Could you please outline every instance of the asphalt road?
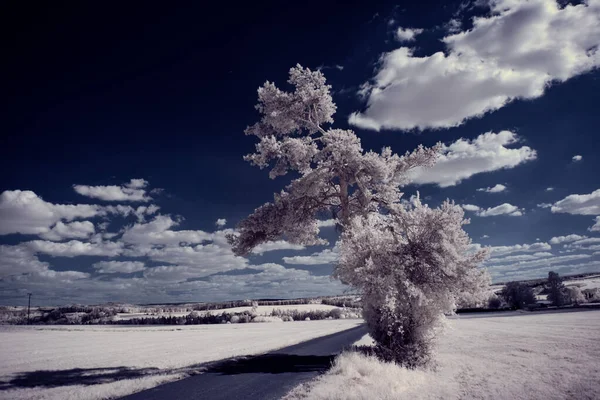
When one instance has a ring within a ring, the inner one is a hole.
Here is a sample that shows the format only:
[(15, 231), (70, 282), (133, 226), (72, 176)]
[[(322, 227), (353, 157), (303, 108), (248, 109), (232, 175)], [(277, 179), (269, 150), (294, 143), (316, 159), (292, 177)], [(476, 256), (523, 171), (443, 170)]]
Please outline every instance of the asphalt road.
[(329, 368), (334, 357), (346, 347), (358, 340), (366, 333), (366, 326), (362, 325), (351, 329), (315, 339), (269, 353), (256, 356), (241, 357), (207, 364), (205, 373), (166, 384), (122, 398), (128, 400), (187, 400), (206, 399), (215, 400), (246, 399), (279, 399), (297, 385), (315, 377)]

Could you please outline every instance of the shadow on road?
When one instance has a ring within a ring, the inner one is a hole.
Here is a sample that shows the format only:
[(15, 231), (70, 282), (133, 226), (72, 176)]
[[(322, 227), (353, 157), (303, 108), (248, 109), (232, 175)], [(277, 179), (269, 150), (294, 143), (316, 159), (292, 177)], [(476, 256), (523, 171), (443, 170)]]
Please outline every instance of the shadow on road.
[(263, 355), (234, 358), (216, 362), (176, 369), (142, 368), (119, 367), (113, 368), (72, 369), (66, 370), (43, 370), (19, 373), (9, 381), (0, 382), (0, 391), (20, 387), (24, 388), (39, 387), (54, 387), (74, 385), (91, 385), (115, 382), (121, 380), (140, 378), (155, 375), (183, 373), (190, 375), (201, 373), (214, 373), (226, 375), (231, 375), (249, 373), (269, 373), (274, 374), (296, 372), (323, 372), (330, 368), (335, 355), (322, 356), (278, 354), (263, 354)]
[(270, 373), (274, 374), (292, 372), (322, 372), (328, 370), (331, 366), (336, 355), (319, 356), (307, 355), (271, 354), (265, 354), (263, 355), (233, 359), (222, 362), (207, 368), (204, 372), (209, 373), (219, 373), (229, 375), (248, 373)]

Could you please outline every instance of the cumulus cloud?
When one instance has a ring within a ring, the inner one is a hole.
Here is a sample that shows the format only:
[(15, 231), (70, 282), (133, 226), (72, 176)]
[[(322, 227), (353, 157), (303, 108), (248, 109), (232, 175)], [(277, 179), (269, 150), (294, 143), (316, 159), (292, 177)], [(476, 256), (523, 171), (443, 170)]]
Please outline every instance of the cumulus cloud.
[(553, 257), (554, 255), (549, 252), (538, 252), (533, 254), (524, 254), (512, 256), (508, 256), (500, 258), (492, 258), (485, 263), (487, 264), (503, 263), (512, 262), (529, 261), (544, 258)]
[(0, 245), (0, 278), (4, 278), (13, 275), (19, 275), (37, 272), (47, 271), (50, 265), (46, 262), (42, 262), (29, 250), (25, 247), (20, 245), (14, 246), (4, 245)]
[(76, 192), (81, 195), (106, 201), (117, 201), (146, 202), (152, 200), (146, 193), (145, 187), (147, 186), (148, 182), (143, 179), (131, 179), (129, 183), (119, 186), (114, 185), (102, 186), (74, 185), (73, 187)]
[(317, 265), (330, 264), (336, 262), (339, 256), (338, 250), (337, 246), (332, 249), (325, 249), (319, 252), (316, 252), (308, 256), (283, 257), (283, 261), (287, 264), (306, 265)]
[(548, 191), (552, 191), (555, 189), (553, 187), (549, 187), (544, 190)]
[(137, 223), (125, 230), (122, 239), (125, 243), (141, 245), (178, 245), (182, 243), (192, 244), (199, 243), (213, 239), (213, 234), (198, 230), (172, 230), (171, 228), (176, 227), (179, 223), (171, 218), (169, 215), (159, 215), (151, 221), (147, 223)]
[(460, 206), (467, 211), (471, 211), (475, 212), (480, 210), (480, 207), (475, 205), (469, 204), (464, 204)]
[(317, 225), (319, 228), (326, 227), (333, 227), (336, 225), (337, 221), (334, 219), (328, 219), (326, 220), (317, 220)]
[(578, 240), (575, 241), (569, 244), (565, 245), (566, 248), (580, 249), (587, 250), (595, 250), (600, 249), (600, 248), (595, 247), (600, 244), (600, 237), (587, 238), (586, 236), (586, 238)]
[(227, 221), (227, 220), (223, 218), (220, 218), (216, 220), (215, 225), (219, 227), (222, 227), (226, 225)]
[(572, 194), (557, 202), (552, 205), (551, 210), (554, 213), (565, 213), (583, 215), (600, 215), (600, 189), (598, 189), (589, 194)]
[(97, 270), (98, 273), (106, 274), (119, 273), (131, 273), (146, 270), (144, 263), (139, 261), (101, 261), (93, 264), (93, 268)]
[(32, 191), (8, 190), (0, 194), (0, 235), (13, 233), (30, 234), (41, 234), (49, 231), (51, 226), (62, 220), (71, 221), (75, 219), (93, 217), (101, 214), (102, 212), (100, 207), (96, 205), (76, 204), (78, 205), (54, 204), (45, 201)]
[(506, 186), (501, 184), (496, 184), (496, 185), (492, 187), (482, 188), (477, 189), (477, 191), (480, 191), (490, 193), (498, 193), (503, 191), (506, 190)]
[(552, 237), (549, 242), (551, 244), (555, 244), (568, 243), (578, 241), (587, 238), (586, 236), (583, 236), (575, 234), (571, 234), (564, 236)]
[(492, 265), (488, 266), (490, 272), (502, 270), (508, 271), (511, 270), (521, 270), (527, 268), (531, 268), (535, 267), (544, 266), (589, 258), (592, 256), (588, 254), (574, 254), (571, 255), (547, 257), (534, 260), (526, 261), (520, 261), (512, 263), (506, 264), (496, 265)]
[(39, 240), (34, 240), (21, 244), (35, 253), (40, 253), (52, 256), (59, 257), (94, 256), (104, 256), (113, 257), (119, 255), (123, 250), (123, 243), (105, 241), (93, 243), (89, 242), (82, 242), (77, 240), (73, 240), (66, 242), (55, 242)]
[(580, 155), (576, 155), (572, 157), (572, 159), (575, 163), (576, 162), (582, 161), (583, 157)]
[(528, 1), (499, 0), (488, 2), (490, 9), (487, 15), (475, 18), (471, 29), (449, 35), (443, 39), (446, 49), (428, 56), (418, 57), (410, 47), (401, 47), (382, 56), (379, 69), (373, 80), (364, 85), (363, 90), (368, 96), (366, 111), (352, 113), (349, 120), (351, 124), (367, 129), (411, 129), (444, 128), (458, 126), (466, 120), (496, 110), (517, 99), (533, 99), (542, 96), (550, 84), (564, 81), (600, 66), (600, 5), (597, 0), (589, 0), (581, 4), (560, 6), (555, 0), (536, 0)]
[(280, 240), (278, 241), (274, 241), (263, 243), (255, 247), (252, 251), (252, 253), (257, 254), (262, 254), (266, 252), (274, 251), (279, 250), (301, 250), (305, 249), (305, 245), (293, 244), (288, 242), (284, 240)]
[(600, 231), (600, 216), (599, 216), (595, 218), (595, 223), (587, 230), (594, 232)]
[(147, 206), (138, 206), (137, 208), (127, 205), (114, 205), (102, 206), (100, 207), (101, 215), (106, 215), (110, 214), (119, 215), (125, 217), (132, 215), (134, 216), (141, 222), (145, 221), (146, 217), (155, 214), (161, 208), (156, 205), (152, 204)]
[(487, 217), (503, 215), (512, 216), (522, 216), (523, 214), (522, 210), (515, 206), (508, 203), (504, 203), (498, 206), (486, 209), (482, 209), (475, 214), (480, 217)]
[(423, 32), (423, 29), (407, 28), (405, 28), (399, 27), (396, 32), (396, 37), (398, 41), (403, 42), (409, 42), (414, 41), (416, 36)]
[(411, 174), (412, 182), (418, 184), (436, 184), (442, 187), (453, 186), (474, 175), (481, 173), (513, 168), (525, 162), (536, 159), (536, 151), (527, 146), (512, 148), (507, 147), (520, 141), (514, 132), (502, 131), (498, 133), (487, 132), (472, 140), (460, 139), (449, 145), (443, 145), (442, 152), (434, 166), (430, 168), (416, 168)]
[[(551, 250), (551, 245), (547, 243), (541, 242), (537, 242), (532, 244), (519, 244), (508, 246), (493, 246), (489, 247), (492, 257), (498, 257), (507, 255), (515, 253), (532, 252), (545, 252)], [(482, 246), (478, 244), (473, 244), (472, 246), (473, 250), (477, 250), (482, 248)]]
[(53, 241), (60, 241), (64, 239), (83, 239), (87, 238), (95, 233), (95, 228), (93, 223), (89, 221), (76, 221), (68, 223), (64, 223), (59, 220), (50, 230), (39, 235), (42, 239)]

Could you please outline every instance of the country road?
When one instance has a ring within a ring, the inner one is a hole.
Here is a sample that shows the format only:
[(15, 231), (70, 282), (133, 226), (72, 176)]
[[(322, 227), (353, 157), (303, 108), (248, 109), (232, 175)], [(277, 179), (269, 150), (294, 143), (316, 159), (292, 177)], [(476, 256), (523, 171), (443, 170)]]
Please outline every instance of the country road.
[(194, 400), (199, 399), (223, 400), (238, 399), (279, 399), (297, 385), (314, 377), (328, 369), (335, 355), (362, 337), (366, 332), (366, 327), (362, 325), (351, 329), (311, 340), (262, 355), (242, 357), (210, 363), (204, 373), (133, 394), (122, 398), (128, 400)]

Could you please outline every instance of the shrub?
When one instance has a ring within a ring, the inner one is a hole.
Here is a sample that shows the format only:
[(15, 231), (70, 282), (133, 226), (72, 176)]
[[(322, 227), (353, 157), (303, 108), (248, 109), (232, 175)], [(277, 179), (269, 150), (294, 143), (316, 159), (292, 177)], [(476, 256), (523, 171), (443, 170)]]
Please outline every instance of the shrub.
[(493, 309), (499, 309), (502, 305), (502, 301), (498, 296), (494, 295), (490, 297), (488, 301), (488, 308)]
[(272, 322), (284, 322), (282, 318), (270, 316), (257, 316), (253, 318), (251, 322), (255, 323)]

